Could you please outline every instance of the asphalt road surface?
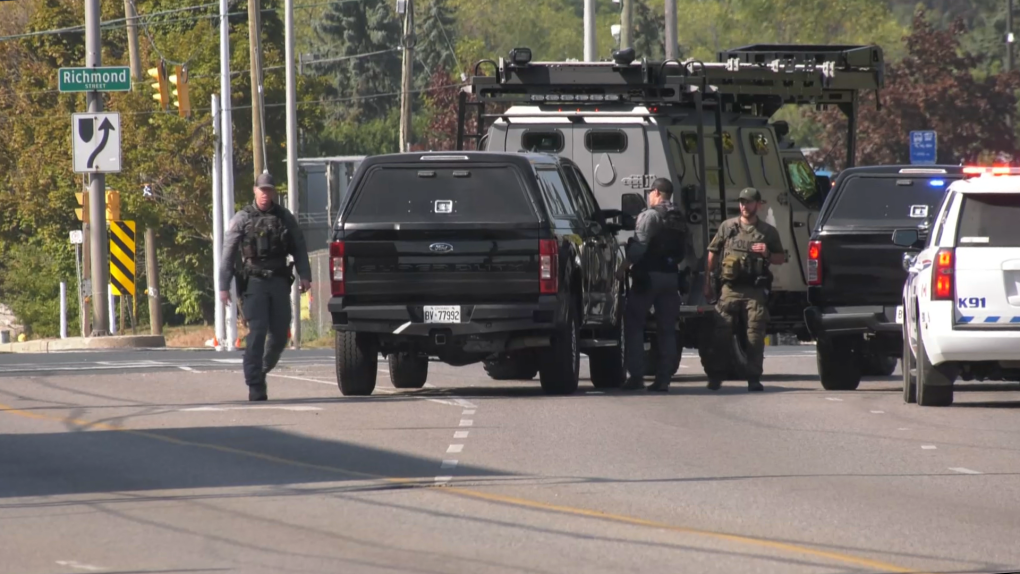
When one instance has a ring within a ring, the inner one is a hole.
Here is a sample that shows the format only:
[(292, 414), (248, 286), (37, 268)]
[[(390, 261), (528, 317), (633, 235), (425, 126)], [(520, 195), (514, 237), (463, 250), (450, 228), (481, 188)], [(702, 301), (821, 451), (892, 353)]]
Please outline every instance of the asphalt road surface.
[(0, 356), (0, 571), (23, 573), (339, 573), (602, 573), (994, 572), (1020, 568), (1020, 385), (962, 384), (953, 408), (926, 409), (902, 403), (898, 377), (868, 380), (855, 392), (825, 392), (818, 384), (812, 347), (769, 348), (763, 394), (748, 394), (745, 383), (729, 382), (718, 392), (709, 392), (696, 358), (687, 356), (669, 394), (597, 392), (585, 381), (574, 397), (543, 397), (537, 382), (491, 382), (479, 366), (454, 368), (432, 362), (428, 388), (410, 393), (393, 389), (382, 364), (376, 396), (344, 399), (337, 390), (331, 351), (290, 351), (270, 378), (269, 403), (248, 404), (237, 353), (158, 351)]

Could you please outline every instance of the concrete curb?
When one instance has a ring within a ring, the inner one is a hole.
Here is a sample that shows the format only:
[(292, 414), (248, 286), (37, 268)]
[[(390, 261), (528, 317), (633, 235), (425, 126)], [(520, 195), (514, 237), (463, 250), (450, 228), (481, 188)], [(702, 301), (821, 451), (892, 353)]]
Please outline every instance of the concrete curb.
[(0, 353), (43, 353), (82, 350), (162, 348), (166, 347), (165, 337), (161, 335), (139, 335), (137, 336), (118, 336), (86, 338), (49, 339), (14, 343), (0, 344)]

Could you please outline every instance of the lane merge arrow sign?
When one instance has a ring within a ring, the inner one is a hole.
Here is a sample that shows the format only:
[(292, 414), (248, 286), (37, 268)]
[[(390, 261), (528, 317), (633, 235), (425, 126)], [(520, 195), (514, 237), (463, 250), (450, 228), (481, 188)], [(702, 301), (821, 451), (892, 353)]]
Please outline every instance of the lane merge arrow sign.
[(72, 114), (73, 163), (75, 173), (116, 173), (121, 171), (121, 143), (119, 113), (110, 112), (108, 113), (84, 113)]

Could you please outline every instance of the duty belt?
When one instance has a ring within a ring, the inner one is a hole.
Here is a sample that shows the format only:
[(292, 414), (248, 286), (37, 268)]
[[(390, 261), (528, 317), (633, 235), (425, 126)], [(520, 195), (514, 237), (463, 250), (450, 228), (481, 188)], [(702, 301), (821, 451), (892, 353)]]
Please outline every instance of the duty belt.
[(287, 266), (283, 268), (274, 270), (255, 268), (249, 264), (245, 265), (245, 271), (250, 276), (268, 279), (275, 277), (281, 277), (288, 278), (292, 277), (293, 262)]

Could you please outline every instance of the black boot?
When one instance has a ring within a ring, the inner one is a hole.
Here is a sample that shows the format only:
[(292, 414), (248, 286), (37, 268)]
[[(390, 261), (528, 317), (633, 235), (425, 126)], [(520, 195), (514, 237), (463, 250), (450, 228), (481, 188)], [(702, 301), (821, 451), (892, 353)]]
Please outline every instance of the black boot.
[(759, 377), (754, 377), (749, 379), (748, 384), (748, 392), (759, 392), (764, 391), (764, 388), (760, 381)]
[(656, 381), (646, 389), (650, 392), (668, 392), (670, 383), (668, 380), (663, 382)]
[(723, 383), (722, 379), (713, 378), (709, 378), (707, 386), (708, 390), (716, 391), (720, 389)]
[(250, 385), (249, 388), (249, 401), (255, 402), (256, 401), (265, 401), (268, 399), (267, 392), (267, 386), (263, 383), (264, 384)]
[(644, 382), (641, 378), (633, 377), (629, 377), (625, 383), (619, 388), (622, 390), (638, 390), (644, 388)]

